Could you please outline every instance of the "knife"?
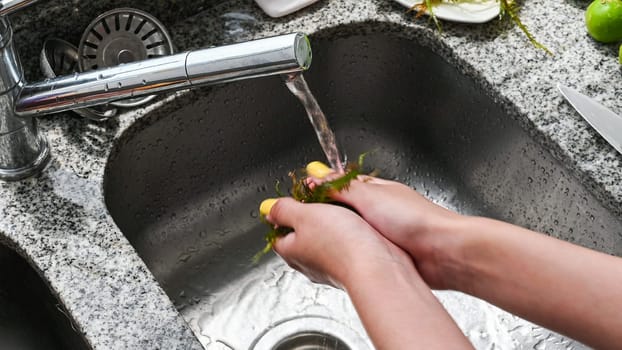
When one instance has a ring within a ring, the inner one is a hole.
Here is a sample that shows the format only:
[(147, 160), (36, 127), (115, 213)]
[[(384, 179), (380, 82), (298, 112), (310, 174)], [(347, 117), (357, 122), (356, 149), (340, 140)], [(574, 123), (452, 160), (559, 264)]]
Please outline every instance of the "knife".
[(612, 146), (622, 155), (622, 117), (602, 105), (591, 98), (582, 94), (571, 88), (558, 84), (557, 87), (561, 93), (566, 99), (589, 124)]

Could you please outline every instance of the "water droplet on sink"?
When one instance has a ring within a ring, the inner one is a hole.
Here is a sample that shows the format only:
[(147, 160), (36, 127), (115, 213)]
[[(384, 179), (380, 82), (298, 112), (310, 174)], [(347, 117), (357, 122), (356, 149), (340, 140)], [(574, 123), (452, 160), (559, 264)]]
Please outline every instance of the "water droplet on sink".
[(531, 183), (529, 184), (533, 183), (534, 180), (532, 179), (534, 178), (528, 177), (527, 181), (528, 179), (528, 183)]
[(250, 216), (253, 218), (257, 218), (258, 216), (258, 212), (256, 210), (252, 210), (250, 213)]

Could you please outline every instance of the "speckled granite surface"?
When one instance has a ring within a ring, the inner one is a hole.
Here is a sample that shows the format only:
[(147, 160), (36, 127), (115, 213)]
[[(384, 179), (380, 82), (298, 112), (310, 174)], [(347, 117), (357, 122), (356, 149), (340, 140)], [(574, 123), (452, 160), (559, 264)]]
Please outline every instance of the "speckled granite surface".
[[(601, 201), (619, 216), (622, 212), (622, 157), (590, 128), (556, 91), (555, 84), (560, 82), (585, 92), (622, 114), (622, 74), (615, 55), (616, 47), (597, 44), (588, 38), (583, 29), (583, 1), (546, 2), (529, 0), (523, 3), (522, 19), (535, 35), (556, 54), (552, 58), (531, 47), (515, 27), (502, 23), (474, 26), (445, 24), (443, 37), (439, 37), (421, 21), (414, 24), (402, 8), (390, 1), (370, 0), (325, 0), (297, 14), (278, 20), (266, 18), (250, 1), (229, 1), (187, 18), (197, 3), (177, 1), (174, 9), (154, 2), (148, 10), (161, 17), (170, 28), (178, 48), (185, 49), (293, 31), (313, 32), (340, 24), (365, 22), (376, 30), (399, 31), (431, 48), (477, 81), (497, 100), (540, 142), (571, 169)], [(102, 183), (107, 156), (117, 137), (138, 118), (155, 105), (135, 113), (129, 112), (114, 120), (98, 124), (65, 114), (40, 118), (41, 132), (47, 136), (53, 151), (52, 164), (38, 177), (15, 183), (0, 183), (0, 238), (26, 257), (40, 270), (73, 318), (77, 327), (95, 349), (200, 349), (200, 345), (145, 266), (109, 216), (103, 202)], [(22, 52), (29, 80), (39, 77), (33, 57), (40, 47), (39, 40), (48, 35), (60, 36), (76, 42), (82, 27), (93, 17), (85, 16), (105, 5), (89, 7), (88, 2), (73, 1), (70, 5), (57, 3), (37, 5), (15, 18), (18, 47)], [(65, 15), (82, 14), (74, 23)]]

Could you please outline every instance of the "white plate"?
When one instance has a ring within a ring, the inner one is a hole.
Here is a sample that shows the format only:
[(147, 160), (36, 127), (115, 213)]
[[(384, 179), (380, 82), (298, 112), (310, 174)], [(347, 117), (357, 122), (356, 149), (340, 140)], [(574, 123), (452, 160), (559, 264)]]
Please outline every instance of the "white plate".
[(281, 17), (289, 14), (299, 10), (319, 0), (255, 0), (256, 3), (270, 16), (274, 18)]
[[(456, 22), (469, 23), (482, 23), (487, 22), (499, 16), (500, 12), (500, 5), (498, 1), (494, 0), (469, 0), (468, 2), (454, 3), (444, 0), (439, 4), (435, 5), (433, 9), (435, 15), (439, 19)], [(424, 0), (394, 0), (406, 7), (410, 8), (416, 4), (421, 4)]]

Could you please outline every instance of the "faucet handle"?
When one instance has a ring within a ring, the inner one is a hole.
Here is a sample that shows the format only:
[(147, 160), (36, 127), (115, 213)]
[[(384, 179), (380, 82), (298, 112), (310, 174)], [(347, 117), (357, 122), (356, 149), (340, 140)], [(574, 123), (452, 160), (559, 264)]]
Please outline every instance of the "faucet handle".
[(36, 0), (0, 0), (0, 16), (5, 16), (30, 5), (38, 1)]

